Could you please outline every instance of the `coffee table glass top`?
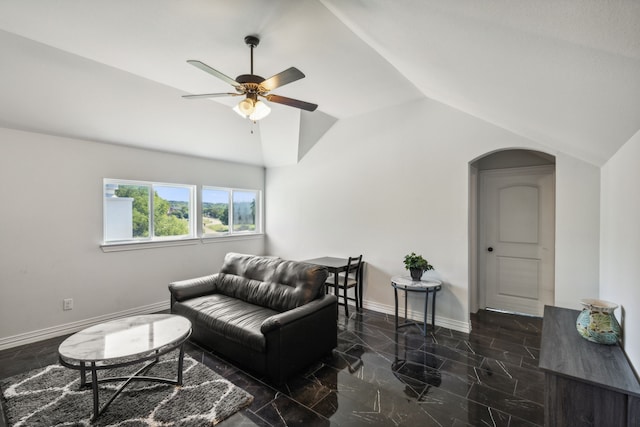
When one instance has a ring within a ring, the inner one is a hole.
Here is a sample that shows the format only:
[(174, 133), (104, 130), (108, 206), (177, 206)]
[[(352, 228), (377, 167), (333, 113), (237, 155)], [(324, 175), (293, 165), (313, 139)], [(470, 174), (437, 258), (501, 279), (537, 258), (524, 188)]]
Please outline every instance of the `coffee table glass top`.
[(191, 330), (191, 322), (184, 317), (170, 314), (153, 314), (135, 316), (114, 320), (87, 328), (67, 338), (59, 347), (59, 355), (68, 361), (77, 362), (107, 361), (118, 358), (133, 357), (154, 351), (184, 339), (188, 336)]

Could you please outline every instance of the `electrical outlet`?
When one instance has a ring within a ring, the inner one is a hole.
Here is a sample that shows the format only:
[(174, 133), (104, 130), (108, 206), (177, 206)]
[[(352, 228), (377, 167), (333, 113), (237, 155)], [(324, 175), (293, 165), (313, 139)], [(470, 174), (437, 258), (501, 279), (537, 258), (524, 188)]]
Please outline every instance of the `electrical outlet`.
[(72, 310), (73, 308), (73, 299), (69, 298), (65, 299), (63, 299), (63, 310)]

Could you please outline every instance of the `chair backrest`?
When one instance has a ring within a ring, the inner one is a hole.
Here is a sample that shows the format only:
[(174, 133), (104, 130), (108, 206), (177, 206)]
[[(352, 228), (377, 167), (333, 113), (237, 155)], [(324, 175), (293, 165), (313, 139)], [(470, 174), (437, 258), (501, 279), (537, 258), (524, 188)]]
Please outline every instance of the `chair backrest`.
[(349, 257), (348, 262), (348, 266), (344, 276), (345, 286), (346, 286), (349, 279), (354, 279), (358, 284), (361, 277), (362, 255), (357, 256)]

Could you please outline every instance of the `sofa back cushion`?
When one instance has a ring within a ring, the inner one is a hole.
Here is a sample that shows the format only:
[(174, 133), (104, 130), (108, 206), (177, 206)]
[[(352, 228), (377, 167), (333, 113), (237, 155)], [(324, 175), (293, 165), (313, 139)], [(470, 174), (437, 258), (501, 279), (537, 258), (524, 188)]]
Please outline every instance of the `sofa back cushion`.
[(250, 255), (235, 253), (228, 253), (225, 257), (223, 265), (221, 268), (220, 273), (238, 276), (253, 280), (262, 281), (270, 281), (274, 274), (277, 266), (283, 261), (281, 258)]
[(306, 304), (319, 296), (324, 290), (324, 285), (327, 275), (327, 271), (325, 267), (270, 257), (265, 257), (230, 253), (226, 256), (216, 284), (216, 291), (220, 293), (281, 312)]

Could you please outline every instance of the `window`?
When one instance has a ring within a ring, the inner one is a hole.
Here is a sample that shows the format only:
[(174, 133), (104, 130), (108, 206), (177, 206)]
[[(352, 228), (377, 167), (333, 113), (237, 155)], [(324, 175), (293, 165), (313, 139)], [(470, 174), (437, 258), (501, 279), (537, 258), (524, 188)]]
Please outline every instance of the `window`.
[(203, 234), (227, 234), (229, 231), (229, 217), (230, 195), (230, 190), (224, 190), (204, 187), (202, 191), (202, 224)]
[(195, 185), (188, 185), (142, 182), (104, 179), (104, 243), (165, 240), (191, 238), (196, 237), (194, 218), (195, 194)]
[(255, 190), (248, 190), (228, 189), (204, 186), (202, 190), (202, 223), (203, 235), (208, 237), (216, 236), (260, 233), (260, 192)]

